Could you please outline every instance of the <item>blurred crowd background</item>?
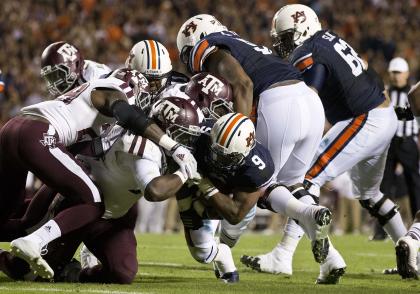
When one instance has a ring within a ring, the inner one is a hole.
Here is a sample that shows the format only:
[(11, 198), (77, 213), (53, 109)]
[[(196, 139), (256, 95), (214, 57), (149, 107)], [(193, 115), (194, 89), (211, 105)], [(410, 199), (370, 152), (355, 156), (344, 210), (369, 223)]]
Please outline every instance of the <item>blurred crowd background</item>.
[(167, 46), (175, 64), (175, 69), (185, 71), (178, 60), (178, 53), (176, 47), (176, 34), (182, 23), (192, 15), (203, 13), (213, 14), (230, 29), (236, 31), (244, 38), (271, 47), (269, 32), (273, 15), (283, 5), (297, 2), (311, 6), (320, 16), (324, 28), (330, 28), (340, 35), (350, 44), (385, 78), (387, 62), (394, 56), (401, 56), (407, 59), (410, 65), (413, 81), (420, 77), (420, 67), (417, 56), (420, 50), (420, 0), (355, 0), (349, 1), (315, 0), (289, 1), (283, 0), (202, 0), (198, 1), (184, 0), (4, 0), (0, 2), (0, 40), (1, 44), (0, 65), (6, 87), (0, 99), (0, 126), (11, 116), (17, 113), (22, 106), (49, 98), (44, 84), (40, 78), (40, 57), (44, 48), (52, 42), (64, 40), (72, 43), (81, 49), (85, 58), (106, 64), (114, 68), (122, 65), (132, 45), (143, 39), (153, 38)]
[[(248, 40), (271, 47), (269, 33), (273, 15), (283, 5), (297, 2), (311, 6), (319, 15), (323, 26), (336, 32), (355, 48), (384, 79), (387, 84), (387, 64), (395, 56), (402, 56), (409, 62), (412, 83), (420, 79), (420, 65), (418, 58), (420, 51), (420, 0), (354, 0), (350, 1), (312, 0), (290, 1), (280, 0), (103, 0), (1, 0), (0, 5), (0, 40), (1, 44), (0, 65), (4, 87), (0, 94), (0, 127), (22, 107), (49, 98), (44, 82), (40, 78), (40, 57), (44, 48), (52, 42), (62, 40), (70, 42), (80, 48), (85, 58), (106, 64), (113, 68), (121, 67), (132, 45), (141, 40), (150, 38), (160, 41), (168, 48), (176, 70), (186, 72), (179, 60), (176, 45), (176, 35), (181, 24), (191, 16), (201, 13), (213, 14), (230, 29), (235, 31)], [(339, 222), (336, 228), (337, 232), (349, 230), (357, 233), (362, 230), (359, 204), (352, 200), (347, 201), (350, 194), (330, 187), (325, 193), (333, 196), (324, 198), (338, 209), (349, 209), (349, 213), (343, 213), (339, 215), (352, 216)], [(148, 219), (144, 211), (145, 221), (139, 231), (151, 231), (176, 230), (180, 227), (175, 218), (161, 218), (159, 223)], [(278, 227), (279, 219), (262, 214), (255, 220), (255, 227), (267, 230)], [(162, 204), (161, 214), (174, 209), (173, 204)], [(410, 222), (411, 216), (406, 217)]]

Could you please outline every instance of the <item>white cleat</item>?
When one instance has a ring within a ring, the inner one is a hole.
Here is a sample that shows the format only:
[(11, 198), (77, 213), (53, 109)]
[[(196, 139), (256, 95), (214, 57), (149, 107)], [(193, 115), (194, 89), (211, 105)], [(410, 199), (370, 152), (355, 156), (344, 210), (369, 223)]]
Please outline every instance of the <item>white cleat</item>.
[(252, 269), (256, 271), (275, 274), (279, 274), (292, 275), (292, 256), (288, 257), (279, 257), (271, 252), (263, 255), (259, 255), (255, 257), (251, 256), (243, 255), (240, 260), (243, 264)]
[(326, 258), (325, 262), (320, 265), (320, 274), (316, 281), (316, 284), (338, 284), (341, 277), (345, 274), (346, 264), (344, 260), (337, 250), (334, 247), (330, 246), (327, 258)]
[(91, 268), (99, 264), (99, 262), (97, 258), (90, 251), (87, 247), (83, 244), (80, 251), (80, 258), (81, 268), (83, 269), (87, 268)]
[(417, 274), (418, 270), (417, 261), (417, 257), (420, 245), (419, 241), (415, 240), (409, 236), (403, 236), (398, 240), (395, 248), (396, 252), (397, 266), (398, 272), (403, 279), (412, 278), (416, 279), (418, 278)]
[(16, 256), (24, 260), (28, 263), (35, 274), (40, 276), (45, 279), (50, 279), (54, 277), (54, 272), (47, 262), (42, 258), (40, 253), (41, 249), (38, 243), (22, 238), (18, 238), (11, 242), (11, 253)]
[(315, 259), (317, 263), (323, 263), (328, 255), (329, 245), (328, 233), (332, 219), (332, 214), (330, 210), (326, 207), (313, 205), (309, 207), (306, 216), (302, 216), (299, 220), (299, 223), (303, 228), (308, 235), (311, 240), (312, 247), (312, 251)]

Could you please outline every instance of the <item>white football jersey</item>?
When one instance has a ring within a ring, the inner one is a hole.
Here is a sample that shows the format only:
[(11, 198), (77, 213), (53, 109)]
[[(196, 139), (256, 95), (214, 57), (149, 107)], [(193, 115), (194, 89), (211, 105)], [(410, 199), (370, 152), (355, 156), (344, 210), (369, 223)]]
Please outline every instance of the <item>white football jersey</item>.
[(83, 68), (82, 75), (84, 81), (91, 81), (95, 79), (103, 78), (106, 75), (112, 71), (107, 65), (99, 63), (90, 60), (86, 60), (85, 59)]
[(21, 113), (41, 117), (47, 120), (55, 129), (59, 137), (60, 142), (68, 146), (82, 139), (85, 134), (93, 131), (99, 136), (101, 125), (114, 122), (115, 118), (102, 115), (93, 105), (91, 101), (91, 92), (96, 88), (106, 88), (118, 90), (124, 93), (127, 97), (130, 104), (134, 104), (133, 89), (125, 82), (112, 76), (104, 79), (98, 79), (85, 83), (78, 87), (60, 96), (56, 100), (46, 101), (25, 107), (21, 109)]
[(121, 217), (144, 195), (144, 191), (149, 182), (155, 178), (161, 175), (165, 168), (165, 157), (160, 148), (151, 141), (139, 136), (131, 135), (126, 133), (112, 145), (111, 149), (107, 152), (103, 160), (97, 160), (89, 157), (79, 156), (89, 167), (92, 179), (97, 185), (102, 193), (103, 201), (105, 205), (105, 211), (104, 218), (117, 218)]

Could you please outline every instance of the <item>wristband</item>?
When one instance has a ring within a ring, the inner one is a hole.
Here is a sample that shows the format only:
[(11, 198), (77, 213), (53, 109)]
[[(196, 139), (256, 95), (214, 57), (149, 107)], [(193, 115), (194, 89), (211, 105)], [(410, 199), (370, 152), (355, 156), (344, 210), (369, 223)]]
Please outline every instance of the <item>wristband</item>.
[(174, 148), (178, 143), (168, 136), (169, 135), (164, 134), (159, 140), (159, 146), (160, 146), (166, 150), (169, 151), (173, 151)]
[(173, 174), (178, 176), (181, 180), (183, 184), (187, 181), (188, 178), (184, 176), (184, 174), (179, 170), (177, 170), (177, 171), (173, 173)]
[(218, 193), (219, 193), (219, 191), (215, 186), (214, 188), (209, 191), (209, 192), (204, 195), (204, 197), (207, 201), (208, 200), (213, 196)]

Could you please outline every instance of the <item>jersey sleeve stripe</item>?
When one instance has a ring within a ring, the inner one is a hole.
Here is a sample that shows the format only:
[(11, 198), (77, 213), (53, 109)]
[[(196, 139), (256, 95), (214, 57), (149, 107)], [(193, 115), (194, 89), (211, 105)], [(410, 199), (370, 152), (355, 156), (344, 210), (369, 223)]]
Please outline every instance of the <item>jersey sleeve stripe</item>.
[(157, 58), (156, 47), (154, 41), (150, 40), (148, 40), (151, 50), (151, 57), (152, 69), (156, 69), (157, 67)]
[(293, 62), (293, 66), (295, 66), (302, 61), (306, 59), (307, 59), (307, 58), (312, 56), (312, 53), (308, 53), (310, 54), (307, 54), (299, 58), (295, 61)]
[(193, 61), (194, 59), (193, 66), (193, 70), (197, 72), (200, 71), (201, 67), (201, 60), (205, 51), (209, 46), (209, 44), (207, 40), (205, 40), (201, 42), (201, 43), (198, 47), (194, 55)]
[(296, 64), (296, 67), (301, 71), (302, 71), (309, 67), (313, 65), (313, 58), (311, 57), (309, 57), (305, 59)]
[(139, 149), (137, 153), (138, 156), (142, 157), (144, 153), (145, 148), (147, 140), (148, 139), (142, 138), (140, 139), (142, 140), (139, 148)]
[(128, 151), (128, 153), (133, 154), (134, 150), (135, 147), (138, 139), (138, 136), (136, 135), (133, 140), (131, 145)]
[(307, 173), (305, 177), (306, 179), (310, 180), (318, 176), (329, 164), (347, 145), (357, 134), (363, 127), (367, 119), (367, 114), (362, 114), (351, 121), (348, 126), (341, 131), (341, 132), (329, 146), (320, 154)]

